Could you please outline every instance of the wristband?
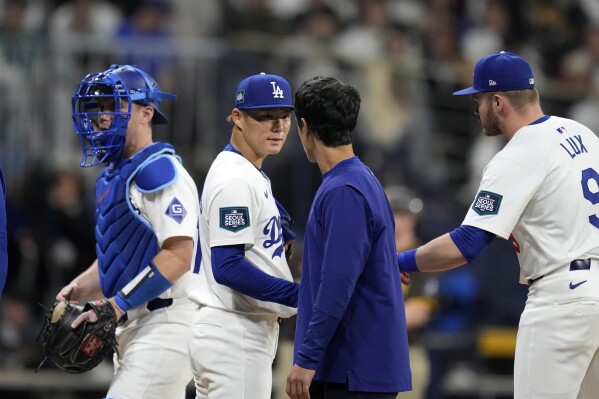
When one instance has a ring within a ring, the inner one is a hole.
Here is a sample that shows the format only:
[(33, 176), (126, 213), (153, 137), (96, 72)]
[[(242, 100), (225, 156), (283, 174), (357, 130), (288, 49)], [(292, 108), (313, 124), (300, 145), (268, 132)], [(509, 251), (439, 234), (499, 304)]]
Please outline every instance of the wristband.
[(415, 248), (410, 250), (397, 253), (397, 261), (400, 272), (419, 272), (419, 270), (416, 261), (416, 254), (417, 248)]
[(157, 297), (174, 285), (163, 276), (153, 262), (152, 262), (120, 291), (115, 295), (115, 302), (122, 310), (126, 312), (131, 309), (139, 306)]

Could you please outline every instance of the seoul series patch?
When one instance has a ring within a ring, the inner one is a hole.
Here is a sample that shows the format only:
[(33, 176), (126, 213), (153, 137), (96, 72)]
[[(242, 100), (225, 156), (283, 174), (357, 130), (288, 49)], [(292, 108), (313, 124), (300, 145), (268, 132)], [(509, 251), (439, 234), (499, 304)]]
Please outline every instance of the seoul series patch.
[(471, 208), (479, 215), (495, 215), (498, 213), (501, 202), (503, 197), (501, 195), (487, 191), (480, 191), (477, 195)]
[(228, 207), (219, 209), (220, 219), (220, 227), (226, 230), (233, 232), (237, 232), (241, 230), (250, 226), (249, 212), (247, 207)]
[(175, 197), (168, 206), (165, 212), (165, 214), (174, 220), (179, 224), (181, 224), (187, 214), (186, 210), (179, 200)]

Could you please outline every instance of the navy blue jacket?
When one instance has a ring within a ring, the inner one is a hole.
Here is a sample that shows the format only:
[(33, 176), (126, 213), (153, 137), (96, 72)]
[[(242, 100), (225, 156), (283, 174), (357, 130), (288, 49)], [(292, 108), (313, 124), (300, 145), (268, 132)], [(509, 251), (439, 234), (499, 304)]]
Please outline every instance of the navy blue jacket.
[(339, 383), (348, 382), (350, 391), (398, 392), (412, 389), (403, 297), (396, 257), (393, 215), (383, 189), (374, 175), (356, 156), (343, 161), (323, 175), (323, 181), (314, 199), (306, 227), (296, 329), (294, 363), (302, 367), (316, 370), (314, 380)]

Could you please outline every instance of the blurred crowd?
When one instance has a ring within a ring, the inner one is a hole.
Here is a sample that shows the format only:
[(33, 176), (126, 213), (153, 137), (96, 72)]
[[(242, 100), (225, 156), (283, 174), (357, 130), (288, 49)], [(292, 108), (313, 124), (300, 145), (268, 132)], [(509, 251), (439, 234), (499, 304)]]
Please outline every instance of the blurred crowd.
[[(423, 242), (458, 226), (476, 191), (483, 165), (503, 146), (502, 138), (482, 138), (468, 99), (451, 97), (452, 91), (470, 85), (473, 65), (481, 56), (505, 50), (520, 54), (532, 64), (545, 112), (577, 119), (599, 133), (599, 2), (595, 0), (62, 0), (0, 0), (0, 162), (7, 176), (8, 201), (9, 273), (4, 296), (0, 302), (0, 368), (35, 368), (41, 356), (34, 338), (42, 323), (43, 308), (39, 304), (50, 304), (59, 289), (95, 259), (93, 229), (93, 183), (97, 170), (79, 169), (80, 150), (70, 121), (70, 98), (86, 73), (104, 70), (112, 63), (133, 63), (156, 77), (164, 91), (178, 93), (178, 100), (166, 109), (172, 124), (159, 133), (178, 148), (201, 189), (207, 166), (226, 143), (229, 128), (223, 120), (231, 109), (235, 83), (245, 76), (263, 71), (287, 77), (293, 87), (315, 75), (333, 75), (359, 88), (362, 98), (362, 114), (356, 133), (356, 152), (386, 186), (400, 185), (425, 204), (415, 227), (418, 240)], [(484, 326), (515, 326), (527, 292), (517, 284), (518, 266), (507, 242), (496, 241), (475, 263), (427, 283), (437, 294), (435, 311), (419, 330), (419, 342), (430, 352), (430, 378), (439, 388), (447, 371), (449, 354), (459, 361), (475, 361), (476, 332)], [(293, 215), (300, 240), (312, 196), (321, 179), (315, 166), (307, 164), (293, 128), (283, 154), (264, 165), (277, 195)], [(283, 327), (282, 343), (293, 340), (293, 326)], [(300, 274), (301, 254), (300, 250), (291, 267)], [(440, 391), (429, 391), (429, 398), (444, 398)]]

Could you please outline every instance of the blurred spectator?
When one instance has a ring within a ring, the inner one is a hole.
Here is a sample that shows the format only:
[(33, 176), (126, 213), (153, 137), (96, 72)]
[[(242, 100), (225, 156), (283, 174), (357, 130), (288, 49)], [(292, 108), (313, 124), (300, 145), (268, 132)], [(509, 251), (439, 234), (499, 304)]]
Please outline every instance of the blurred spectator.
[(385, 32), (389, 19), (389, 12), (386, 0), (359, 0), (358, 20), (351, 23), (341, 31), (335, 42), (335, 50), (339, 56), (346, 60), (362, 62), (383, 57), (385, 50)]
[(440, 273), (436, 286), (429, 289), (437, 291), (439, 311), (435, 318), (430, 321), (423, 335), (424, 345), (428, 350), (430, 366), (430, 376), (426, 395), (426, 399), (442, 399), (446, 398), (443, 388), (445, 380), (451, 370), (464, 364), (470, 367), (474, 366), (474, 354), (476, 350), (476, 335), (478, 326), (480, 285), (472, 267), (464, 267)]
[(583, 124), (593, 131), (595, 132), (599, 132), (599, 119), (597, 116), (599, 109), (599, 67), (592, 75), (592, 77), (588, 85), (587, 91), (587, 95), (578, 101), (575, 102), (570, 108), (567, 113), (567, 117), (575, 120)]
[(446, 7), (438, 6), (429, 9), (425, 23), (423, 50), (426, 62), (422, 65), (426, 80), (427, 104), (432, 112), (431, 118), (439, 128), (440, 132), (437, 136), (446, 162), (445, 169), (447, 176), (447, 183), (451, 186), (459, 186), (465, 181), (467, 173), (464, 167), (466, 150), (470, 145), (471, 141), (470, 132), (464, 118), (472, 112), (470, 104), (465, 101), (456, 101), (450, 94), (458, 88), (471, 81), (472, 70), (470, 64), (459, 50), (457, 33), (462, 16), (449, 13)]
[(360, 64), (364, 80), (363, 97), (364, 114), (361, 120), (362, 132), (356, 136), (361, 154), (375, 172), (385, 184), (405, 184), (431, 196), (433, 192), (442, 191), (446, 180), (446, 172), (444, 156), (437, 137), (438, 129), (429, 106), (424, 77), (422, 73), (423, 65), (421, 55), (416, 47), (418, 39), (413, 37), (408, 29), (396, 24), (389, 24), (385, 30), (385, 57)]
[(26, 211), (26, 207), (15, 203), (13, 198), (9, 196), (6, 203), (7, 221), (7, 249), (10, 262), (7, 275), (6, 284), (6, 296), (11, 292), (20, 293), (21, 298), (27, 298), (29, 305), (35, 306), (43, 299), (38, 293), (38, 272), (40, 252), (39, 244), (34, 236), (30, 220), (34, 212)]
[[(289, 20), (281, 16), (277, 17), (274, 13), (269, 0), (225, 0), (223, 3), (224, 8), (223, 17), (223, 24), (227, 27), (226, 32), (229, 36), (234, 35), (237, 40), (243, 36), (245, 44), (259, 51), (266, 51), (264, 47), (279, 39), (274, 35), (284, 35), (290, 33), (290, 27)], [(264, 39), (265, 43), (261, 44), (259, 39)]]
[(175, 60), (175, 45), (169, 23), (173, 7), (170, 0), (140, 0), (134, 8), (117, 29), (114, 39), (118, 41), (120, 47), (124, 50), (124, 54), (116, 63), (134, 65), (156, 78), (166, 90), (173, 86), (172, 67)]
[(5, 0), (2, 6), (2, 10), (0, 26), (0, 42), (2, 63), (7, 63), (1, 68), (13, 68), (18, 70), (11, 72), (15, 75), (12, 78), (21, 77), (18, 75), (30, 73), (36, 64), (35, 63), (40, 55), (41, 43), (42, 38), (40, 34), (41, 26), (28, 26), (25, 21), (27, 10), (27, 0)]
[(102, 0), (70, 0), (61, 4), (50, 13), (48, 24), (48, 33), (55, 44), (68, 43), (76, 38), (86, 38), (95, 44), (89, 47), (89, 51), (81, 51), (73, 60), (65, 60), (62, 56), (60, 62), (72, 61), (74, 65), (64, 73), (73, 73), (78, 76), (78, 70), (99, 70), (107, 63), (106, 59), (101, 57), (98, 53), (103, 46), (107, 46), (114, 33), (121, 22), (123, 16), (120, 10), (109, 2)]
[(473, 26), (469, 27), (461, 36), (460, 43), (460, 47), (464, 57), (473, 65), (483, 56), (488, 54), (497, 53), (505, 48), (505, 39), (509, 32), (509, 17), (506, 7), (500, 2), (496, 0), (481, 1), (485, 5), (481, 16), (475, 16)]
[[(39, 92), (38, 76), (36, 72), (40, 70), (43, 44), (43, 34), (41, 30), (41, 20), (34, 18), (36, 13), (31, 11), (38, 6), (37, 2), (32, 0), (4, 0), (0, 6), (0, 132), (0, 156), (6, 177), (11, 181), (15, 181), (16, 174), (22, 172), (26, 165), (39, 156), (45, 139), (39, 137), (40, 116), (43, 112), (40, 97), (32, 98), (28, 91)], [(16, 147), (20, 151), (12, 151)]]
[(335, 76), (341, 79), (342, 71), (333, 50), (336, 36), (340, 30), (340, 21), (334, 10), (327, 6), (322, 5), (309, 8), (306, 12), (298, 16), (295, 21), (295, 33), (287, 37), (281, 44), (281, 55), (288, 58), (289, 65), (293, 72), (292, 84), (296, 86), (317, 75), (326, 76)]
[(581, 10), (577, 2), (566, 2), (546, 0), (529, 1), (526, 8), (530, 33), (527, 42), (538, 51), (541, 57), (541, 70), (552, 78), (557, 76), (560, 63), (566, 53), (577, 46), (580, 42), (588, 22), (585, 15)]
[(96, 257), (95, 248), (95, 239), (93, 230), (94, 222), (94, 212), (91, 206), (93, 202), (85, 196), (84, 182), (80, 173), (69, 170), (60, 170), (52, 175), (46, 195), (47, 204), (44, 213), (45, 238), (43, 242), (43, 262), (46, 277), (44, 289), (52, 297), (64, 286), (70, 282), (93, 262)]
[(593, 97), (594, 85), (599, 75), (599, 25), (588, 27), (585, 32), (584, 38), (577, 47), (571, 49), (561, 61), (557, 78), (557, 83), (562, 90), (572, 94), (580, 99), (586, 97)]
[(41, 347), (36, 341), (37, 335), (41, 329), (41, 323), (35, 312), (32, 308), (29, 299), (25, 299), (22, 295), (9, 291), (0, 303), (0, 368), (12, 369), (35, 368), (41, 360)]
[(182, 38), (214, 37), (222, 33), (224, 28), (223, 23), (223, 0), (175, 0), (173, 3), (171, 24), (172, 22), (172, 30), (175, 35)]
[[(424, 399), (428, 384), (430, 369), (427, 353), (422, 341), (422, 334), (431, 319), (438, 310), (438, 304), (436, 299), (438, 283), (438, 275), (431, 273), (410, 273), (411, 283), (407, 286), (403, 285), (407, 329), (410, 348), (410, 364), (412, 375), (412, 391), (400, 393), (398, 399)], [(418, 234), (418, 227), (420, 220), (420, 214), (423, 209), (423, 201), (415, 195), (413, 191), (404, 186), (395, 185), (384, 187), (395, 219), (395, 236), (396, 248), (398, 252), (418, 247), (421, 243)]]

